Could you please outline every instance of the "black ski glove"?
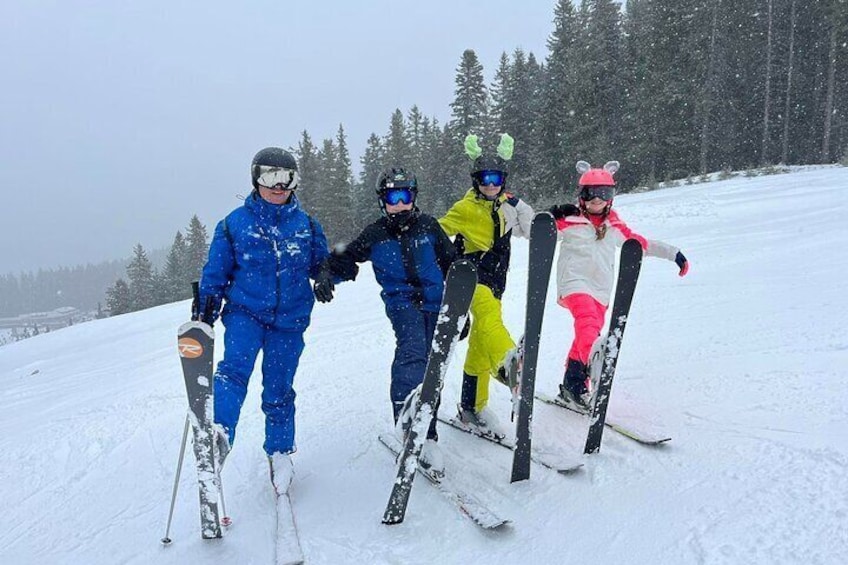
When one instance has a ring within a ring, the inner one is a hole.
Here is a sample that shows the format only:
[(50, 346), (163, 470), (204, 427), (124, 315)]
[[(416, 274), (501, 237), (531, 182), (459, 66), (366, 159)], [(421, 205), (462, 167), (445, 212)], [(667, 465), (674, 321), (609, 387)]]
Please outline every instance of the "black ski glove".
[(689, 267), (689, 263), (685, 256), (679, 251), (678, 251), (675, 258), (675, 262), (680, 269), (679, 276), (683, 277), (688, 273)]
[(199, 308), (193, 302), (192, 307), (192, 321), (200, 321), (207, 324), (212, 327), (218, 318), (220, 309), (220, 302), (216, 300), (213, 296), (207, 296), (198, 300), (198, 304), (202, 304), (203, 308)]
[(554, 217), (556, 219), (560, 219), (564, 218), (568, 216), (580, 215), (580, 209), (573, 204), (567, 204), (563, 205), (556, 205), (550, 208), (549, 211)]
[(322, 267), (314, 283), (313, 291), (317, 300), (322, 303), (329, 303), (333, 298), (334, 284), (330, 273), (328, 269)]

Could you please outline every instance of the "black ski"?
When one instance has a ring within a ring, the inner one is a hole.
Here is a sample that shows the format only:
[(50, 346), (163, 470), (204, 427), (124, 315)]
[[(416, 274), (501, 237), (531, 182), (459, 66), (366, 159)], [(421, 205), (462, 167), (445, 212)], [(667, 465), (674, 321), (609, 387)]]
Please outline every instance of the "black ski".
[[(535, 449), (531, 451), (531, 460), (536, 463), (542, 466), (562, 474), (570, 474), (584, 466), (583, 462), (562, 456), (556, 453), (552, 453), (541, 451)], [(439, 421), (449, 425), (459, 430), (501, 446), (511, 451), (515, 451), (515, 443), (510, 440), (483, 433), (477, 427), (467, 425), (457, 418), (444, 419), (439, 416)]]
[(621, 249), (618, 277), (615, 292), (609, 330), (603, 344), (602, 364), (593, 409), (590, 418), (590, 425), (584, 450), (585, 454), (597, 453), (600, 449), (605, 423), (606, 414), (618, 357), (625, 328), (640, 271), (643, 252), (640, 243), (634, 239), (627, 239)]
[[(511, 477), (511, 482), (529, 479), (532, 454), (532, 419), (536, 369), (537, 364), (541, 331), (547, 293), (557, 238), (556, 228), (553, 216), (545, 211), (535, 216), (532, 224), (529, 251), (527, 294), (525, 317), (525, 331), (523, 341), (523, 359), (518, 380), (516, 436)], [(515, 371), (518, 367), (510, 367), (509, 370)]]
[[(444, 496), (449, 500), (466, 516), (482, 528), (489, 530), (499, 528), (509, 523), (509, 520), (500, 517), (490, 510), (472, 495), (460, 490), (450, 482), (450, 478), (438, 476), (418, 465), (418, 472), (425, 476), (432, 485)], [(401, 444), (394, 436), (380, 435), (378, 437), (381, 443), (391, 451), (397, 458), (401, 455)]]
[(398, 473), (383, 518), (383, 524), (400, 524), (404, 518), (420, 453), (426, 436), (426, 432), (435, 411), (444, 381), (444, 375), (454, 347), (465, 321), (477, 281), (476, 269), (472, 263), (465, 259), (460, 259), (452, 264), (446, 276), (444, 292), (423, 382), (414, 415), (401, 453), (398, 459)]
[[(671, 437), (642, 429), (635, 425), (622, 421), (617, 418), (612, 419), (608, 416), (604, 420), (604, 425), (622, 435), (639, 443), (650, 446), (660, 445), (671, 440)], [(537, 394), (536, 399), (546, 403), (566, 409), (571, 413), (586, 417), (589, 414), (575, 410), (563, 402), (557, 397), (553, 397), (542, 394)]]
[(199, 487), (201, 526), (201, 534), (204, 539), (220, 538), (222, 534), (219, 508), (220, 482), (215, 466), (213, 425), (213, 361), (214, 329), (209, 325), (199, 321), (190, 321), (179, 327), (178, 334), (178, 344), (189, 404), (189, 417), (191, 422), (194, 454), (196, 459)]

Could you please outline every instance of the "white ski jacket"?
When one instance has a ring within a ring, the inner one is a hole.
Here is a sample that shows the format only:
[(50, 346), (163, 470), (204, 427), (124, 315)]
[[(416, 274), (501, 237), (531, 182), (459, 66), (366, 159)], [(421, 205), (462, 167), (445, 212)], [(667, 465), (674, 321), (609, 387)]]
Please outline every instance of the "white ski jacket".
[[(558, 240), (560, 241), (560, 251), (557, 266), (557, 281), (558, 299), (576, 293), (587, 293), (604, 305), (608, 307), (614, 281), (614, 269), (616, 248), (629, 238), (639, 240), (646, 255), (664, 258), (674, 262), (679, 249), (663, 242), (647, 239), (631, 230), (618, 216), (612, 209), (597, 230), (589, 218), (582, 215), (556, 219)], [(597, 238), (602, 231), (603, 237)]]

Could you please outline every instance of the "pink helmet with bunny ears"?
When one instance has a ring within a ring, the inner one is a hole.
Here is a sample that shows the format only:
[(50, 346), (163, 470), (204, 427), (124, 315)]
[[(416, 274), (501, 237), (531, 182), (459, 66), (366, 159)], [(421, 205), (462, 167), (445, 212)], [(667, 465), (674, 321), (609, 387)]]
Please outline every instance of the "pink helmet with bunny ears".
[(593, 169), (589, 163), (581, 160), (577, 162), (576, 167), (577, 171), (581, 174), (578, 184), (580, 187), (589, 186), (615, 186), (615, 181), (613, 175), (620, 169), (620, 163), (617, 161), (608, 161), (601, 169)]

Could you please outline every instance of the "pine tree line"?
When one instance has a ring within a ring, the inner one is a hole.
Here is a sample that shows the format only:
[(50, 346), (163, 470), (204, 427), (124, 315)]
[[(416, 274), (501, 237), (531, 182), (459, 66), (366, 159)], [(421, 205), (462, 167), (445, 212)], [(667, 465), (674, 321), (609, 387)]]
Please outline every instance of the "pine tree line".
[(0, 275), (0, 318), (13, 317), (30, 313), (51, 311), (61, 307), (72, 305), (82, 310), (95, 310), (102, 301), (107, 288), (125, 268), (125, 261), (109, 261), (100, 263), (50, 269), (40, 269), (34, 272), (22, 272), (17, 275), (11, 274)]
[(119, 278), (106, 291), (106, 304), (111, 316), (141, 310), (155, 306), (191, 298), (191, 282), (199, 279), (208, 254), (208, 237), (206, 228), (195, 215), (191, 219), (185, 235), (178, 231), (170, 248), (164, 265), (160, 271), (156, 269), (141, 244), (137, 244), (133, 250), (133, 256), (126, 267), (126, 280)]
[(359, 178), (354, 180), (345, 132), (341, 124), (336, 137), (316, 146), (306, 130), (295, 149), (304, 178), (299, 196), (325, 226), (330, 242), (347, 241), (378, 214), (373, 187), (381, 169), (398, 164), (416, 171), (421, 189), (420, 206), (427, 212), (438, 216), (469, 188), (468, 165), (461, 145), (466, 133), (480, 134), (485, 150), (493, 150), (499, 132), (508, 132), (517, 140), (508, 184), (537, 208), (573, 198), (576, 175), (573, 165), (580, 158), (599, 165), (612, 158), (623, 162), (619, 181), (623, 190), (672, 178), (693, 177), (707, 172), (777, 164), (834, 163), (848, 153), (848, 0), (744, 0), (628, 0), (624, 12), (614, 0), (583, 0), (577, 8), (568, 0), (560, 0), (555, 7), (552, 31), (547, 41), (548, 55), (544, 63), (520, 49), (501, 56), (492, 84), (486, 84), (483, 67), (473, 50), (464, 51), (457, 68), (450, 120), (443, 124), (414, 106), (405, 113), (396, 108), (383, 135), (371, 133), (361, 158)]

